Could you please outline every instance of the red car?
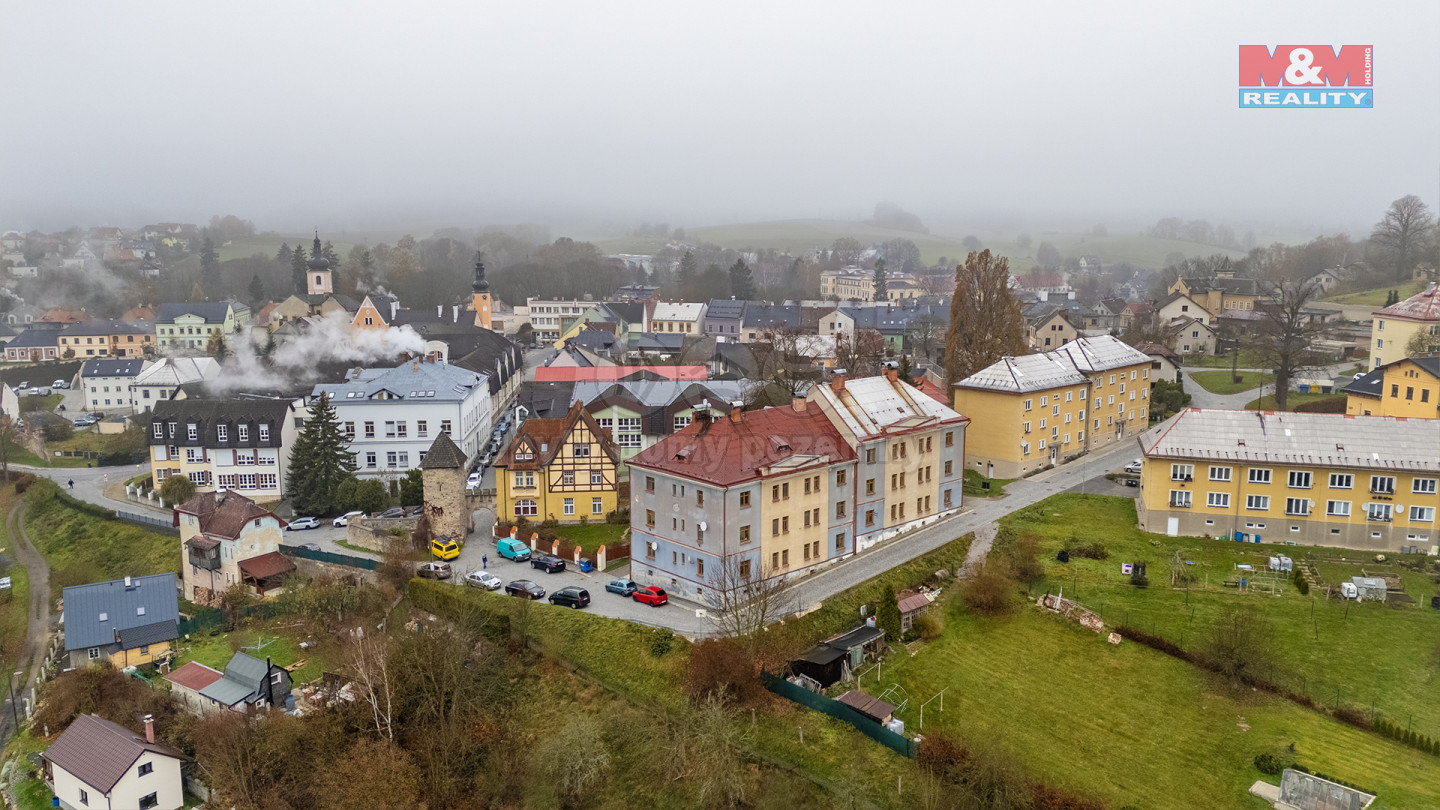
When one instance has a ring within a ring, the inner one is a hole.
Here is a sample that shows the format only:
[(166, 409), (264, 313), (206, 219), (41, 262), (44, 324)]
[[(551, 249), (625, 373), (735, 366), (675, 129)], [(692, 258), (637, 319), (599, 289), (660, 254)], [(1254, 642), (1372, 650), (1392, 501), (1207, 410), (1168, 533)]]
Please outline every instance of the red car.
[(632, 597), (636, 602), (645, 603), (655, 606), (659, 606), (667, 604), (668, 598), (666, 591), (661, 588), (653, 586), (646, 586), (636, 589)]

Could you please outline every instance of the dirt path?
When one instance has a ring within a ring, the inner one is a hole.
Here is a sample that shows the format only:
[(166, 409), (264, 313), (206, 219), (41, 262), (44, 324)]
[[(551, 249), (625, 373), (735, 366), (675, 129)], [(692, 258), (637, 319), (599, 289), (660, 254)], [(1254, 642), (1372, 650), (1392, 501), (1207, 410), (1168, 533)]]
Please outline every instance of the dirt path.
[(991, 523), (975, 529), (974, 538), (968, 550), (960, 575), (964, 577), (970, 576), (986, 557), (998, 532), (998, 523)]
[(30, 541), (25, 531), (23, 522), (25, 503), (21, 500), (9, 513), (6, 524), (11, 546), (19, 563), (25, 566), (29, 575), (29, 609), (27, 634), (25, 650), (14, 671), (25, 671), (25, 679), (21, 686), (22, 693), (32, 684), (43, 663), (49, 636), (51, 603), (48, 565)]

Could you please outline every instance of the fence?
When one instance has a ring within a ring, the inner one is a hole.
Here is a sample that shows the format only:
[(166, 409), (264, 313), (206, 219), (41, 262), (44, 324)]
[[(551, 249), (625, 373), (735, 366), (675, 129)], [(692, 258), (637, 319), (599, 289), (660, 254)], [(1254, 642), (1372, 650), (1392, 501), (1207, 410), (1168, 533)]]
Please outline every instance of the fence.
[(165, 518), (123, 510), (114, 510), (114, 516), (118, 519), (143, 526), (147, 528), (179, 537), (179, 529), (173, 525), (173, 518)]
[(767, 689), (776, 694), (847, 723), (873, 740), (908, 758), (915, 758), (915, 743), (911, 739), (891, 731), (878, 723), (845, 705), (820, 694), (806, 690), (770, 673), (762, 673), (762, 682)]
[[(227, 624), (227, 618), (224, 611), (198, 605), (191, 617), (178, 622), (178, 630), (181, 636), (207, 633), (213, 630), (224, 630)], [(237, 621), (249, 619), (265, 620), (287, 615), (290, 610), (281, 602), (266, 602), (241, 608), (237, 612)]]
[(311, 550), (296, 546), (282, 546), (280, 551), (287, 556), (344, 566), (359, 568), (371, 571), (376, 570), (380, 562), (375, 559), (320, 550)]

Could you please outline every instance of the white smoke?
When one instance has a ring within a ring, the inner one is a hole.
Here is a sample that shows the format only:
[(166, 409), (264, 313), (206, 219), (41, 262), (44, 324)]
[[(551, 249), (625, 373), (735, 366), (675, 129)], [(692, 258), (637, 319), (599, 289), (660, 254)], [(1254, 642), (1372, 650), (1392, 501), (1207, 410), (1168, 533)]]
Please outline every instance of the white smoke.
[(227, 337), (228, 354), (219, 377), (204, 384), (207, 395), (223, 396), (235, 393), (272, 391), (318, 380), (318, 366), (327, 363), (343, 362), (364, 365), (393, 360), (402, 354), (422, 355), (426, 341), (410, 326), (369, 329), (352, 327), (350, 317), (342, 312), (335, 312), (323, 318), (313, 318), (299, 324), (299, 331), (279, 342), (268, 358), (261, 353), (269, 337), (265, 330), (246, 327), (238, 334)]

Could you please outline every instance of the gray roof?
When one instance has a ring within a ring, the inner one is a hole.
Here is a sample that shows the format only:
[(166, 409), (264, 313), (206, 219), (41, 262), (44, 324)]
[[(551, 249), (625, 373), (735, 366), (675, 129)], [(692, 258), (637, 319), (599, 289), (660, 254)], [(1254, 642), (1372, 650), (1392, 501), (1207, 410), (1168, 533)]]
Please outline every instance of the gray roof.
[(839, 422), (850, 432), (861, 437), (872, 436), (888, 431), (968, 422), (966, 417), (898, 379), (892, 382), (884, 375), (846, 380), (841, 394), (828, 385), (818, 385), (811, 390), (811, 397), (825, 399)]
[(217, 701), (227, 706), (233, 706), (241, 702), (258, 696), (270, 668), (266, 661), (254, 657), (238, 650), (226, 666), (223, 677), (200, 689), (199, 693), (203, 696)]
[(151, 625), (167, 625), (163, 635), (158, 627), (135, 635), (152, 640), (128, 644), (123, 648), (177, 638), (178, 604), (175, 573), (166, 573), (131, 578), (131, 587), (127, 588), (124, 579), (63, 588), (66, 651), (115, 644), (117, 631), (123, 634)]
[(739, 381), (709, 381), (702, 383), (668, 380), (600, 382), (586, 381), (576, 382), (571, 392), (571, 402), (579, 402), (587, 405), (607, 392), (616, 393), (622, 391), (643, 405), (650, 407), (662, 407), (673, 403), (693, 387), (696, 393), (704, 394), (708, 392), (715, 394), (712, 401), (715, 407), (725, 409), (729, 402), (742, 399), (751, 383)]
[(8, 343), (9, 347), (15, 348), (36, 347), (58, 347), (59, 330), (44, 327), (36, 328), (34, 324), (31, 324)]
[(467, 459), (464, 453), (453, 441), (447, 433), (441, 432), (436, 438), (420, 463), (420, 469), (457, 469), (466, 467)]
[(1138, 437), (1142, 451), (1147, 457), (1223, 461), (1245, 464), (1276, 464), (1365, 469), (1380, 472), (1440, 472), (1440, 456), (1435, 449), (1440, 424), (1433, 420), (1335, 414), (1189, 409), (1183, 411)]
[(150, 752), (177, 759), (184, 759), (183, 755), (167, 746), (147, 742), (144, 736), (92, 714), (84, 714), (77, 717), (43, 754), (45, 758), (91, 787), (103, 793), (108, 793), (129, 770), (142, 754)]
[(370, 400), (382, 391), (392, 394), (394, 399), (430, 401), (462, 401), (469, 396), (477, 385), (483, 385), (488, 375), (445, 363), (413, 361), (392, 368), (362, 369), (358, 375), (340, 383), (322, 383), (315, 386), (311, 396), (318, 398), (322, 393), (328, 394), (332, 402), (338, 404)]
[(197, 315), (203, 317), (207, 324), (222, 324), (232, 308), (238, 313), (248, 311), (248, 306), (223, 300), (222, 302), (182, 303), (161, 303), (156, 310), (156, 323), (173, 324), (176, 317), (187, 315)]
[(706, 316), (712, 319), (738, 319), (742, 318), (747, 302), (743, 300), (725, 299), (711, 299), (708, 304)]
[(81, 378), (104, 377), (133, 377), (139, 374), (142, 370), (146, 361), (139, 358), (121, 359), (93, 358), (85, 361), (81, 370)]
[(154, 334), (154, 328), (152, 324), (121, 321), (94, 321), (68, 325), (61, 333), (65, 336), (108, 336), (114, 334)]
[(1343, 387), (1342, 391), (1347, 394), (1355, 394), (1375, 397), (1379, 397), (1383, 394), (1384, 372), (1384, 366), (1355, 376), (1351, 382)]
[(119, 639), (122, 649), (133, 649), (137, 647), (168, 641), (178, 637), (178, 629), (174, 621), (161, 621), (132, 628), (124, 629), (119, 632)]
[(957, 387), (1003, 391), (1018, 393), (1045, 390), (1056, 387), (1089, 382), (1086, 374), (1141, 364), (1149, 365), (1149, 357), (1111, 335), (1079, 338), (1053, 351), (1015, 357), (1006, 357), (957, 383)]

